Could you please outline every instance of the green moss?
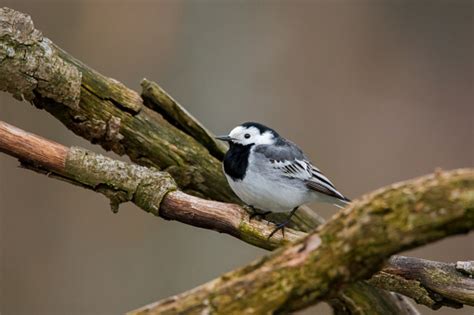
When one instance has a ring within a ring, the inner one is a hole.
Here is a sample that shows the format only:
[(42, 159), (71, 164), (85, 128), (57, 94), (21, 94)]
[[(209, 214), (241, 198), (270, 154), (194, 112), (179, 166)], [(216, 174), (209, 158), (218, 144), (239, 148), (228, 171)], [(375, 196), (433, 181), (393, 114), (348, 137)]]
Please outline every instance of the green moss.
[(240, 224), (238, 229), (240, 233), (239, 238), (246, 242), (257, 246), (258, 247), (269, 250), (272, 250), (281, 245), (281, 243), (278, 243), (273, 240), (269, 240), (267, 236), (263, 235), (261, 230), (257, 229), (246, 221), (242, 220)]
[(111, 159), (101, 155), (93, 153), (84, 149), (72, 147), (69, 151), (67, 156), (65, 169), (69, 177), (81, 184), (102, 193), (110, 199), (112, 210), (116, 212), (120, 203), (131, 201), (135, 203), (141, 208), (158, 216), (161, 202), (166, 194), (177, 189), (175, 182), (169, 174), (157, 171), (143, 167)]

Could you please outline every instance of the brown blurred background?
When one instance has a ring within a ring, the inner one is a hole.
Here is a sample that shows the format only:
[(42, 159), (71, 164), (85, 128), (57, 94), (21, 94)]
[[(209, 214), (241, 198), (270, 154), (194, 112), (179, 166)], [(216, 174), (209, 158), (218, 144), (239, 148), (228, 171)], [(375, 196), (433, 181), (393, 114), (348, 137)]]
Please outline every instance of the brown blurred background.
[[(143, 77), (157, 81), (215, 133), (224, 133), (243, 121), (254, 120), (270, 125), (300, 145), (318, 166), (325, 171), (345, 194), (353, 198), (380, 186), (432, 172), (436, 167), (449, 169), (474, 165), (473, 8), (472, 1), (302, 1), (154, 1), (75, 1), (3, 0), (0, 4), (31, 14), (37, 28), (61, 47), (89, 65), (137, 90)], [(191, 288), (266, 253), (225, 235), (155, 218), (127, 203), (115, 216), (109, 209), (107, 200), (100, 195), (18, 168), (14, 159), (0, 153), (0, 312), (4, 315), (43, 314), (117, 314)], [(0, 119), (66, 145), (78, 145), (104, 152), (74, 135), (48, 114), (0, 93)], [(474, 259), (474, 234), (451, 238), (404, 254), (448, 262)], [(473, 314), (474, 308), (433, 312), (420, 305), (421, 314)], [(309, 314), (330, 314), (329, 307), (322, 305), (305, 312)], [(315, 205), (324, 216), (329, 217), (336, 209)]]

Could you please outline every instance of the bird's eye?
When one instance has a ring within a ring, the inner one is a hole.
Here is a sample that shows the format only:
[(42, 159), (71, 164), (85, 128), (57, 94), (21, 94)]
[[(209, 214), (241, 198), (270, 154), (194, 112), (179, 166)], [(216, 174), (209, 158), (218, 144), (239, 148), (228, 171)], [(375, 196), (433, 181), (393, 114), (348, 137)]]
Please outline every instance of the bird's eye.
[(247, 139), (249, 139), (250, 138), (250, 134), (247, 133), (243, 136)]

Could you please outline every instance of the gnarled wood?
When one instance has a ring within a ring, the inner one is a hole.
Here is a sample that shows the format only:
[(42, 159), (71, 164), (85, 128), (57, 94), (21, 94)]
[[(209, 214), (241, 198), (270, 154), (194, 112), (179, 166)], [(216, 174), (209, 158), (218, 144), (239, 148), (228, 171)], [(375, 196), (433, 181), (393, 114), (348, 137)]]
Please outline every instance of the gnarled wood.
[[(122, 154), (128, 154), (134, 162), (144, 165), (164, 168), (171, 173), (182, 189), (193, 194), (226, 201), (238, 201), (229, 189), (221, 172), (219, 164), (215, 156), (219, 157), (223, 148), (216, 148), (208, 132), (204, 130), (205, 140), (200, 135), (202, 126), (180, 110), (175, 116), (172, 112), (180, 106), (166, 93), (165, 106), (151, 109), (143, 106), (141, 96), (114, 80), (103, 76), (83, 64), (56, 46), (35, 29), (29, 16), (4, 7), (0, 12), (0, 90), (7, 90), (19, 99), (25, 98), (40, 108), (44, 108), (57, 117), (70, 129), (94, 143), (99, 143), (106, 149)], [(239, 229), (229, 230), (231, 234), (243, 239), (249, 235), (248, 242), (266, 248), (273, 248), (281, 244), (281, 240), (266, 242), (259, 229), (255, 230), (252, 225), (248, 226), (245, 220), (243, 225), (239, 225)], [(308, 208), (303, 208), (295, 219), (295, 227), (307, 231), (321, 222), (320, 218)], [(378, 295), (375, 289), (371, 294), (368, 289), (365, 294)], [(165, 197), (162, 206), (163, 213), (167, 201)], [(177, 213), (169, 211), (169, 218)], [(185, 127), (190, 121), (191, 128)], [(187, 219), (183, 213), (182, 220)], [(237, 207), (237, 212), (243, 210)], [(206, 228), (210, 226), (202, 224)]]
[[(442, 263), (418, 258), (394, 256), (390, 259), (382, 270), (371, 278), (368, 282), (378, 287), (397, 292), (404, 295), (410, 296), (415, 299), (418, 303), (426, 305), (433, 309), (439, 309), (442, 305), (458, 308), (464, 304), (474, 306), (474, 278), (458, 270), (455, 264)], [(463, 262), (468, 265), (471, 262)]]
[(474, 228), (474, 170), (465, 169), (449, 172), (443, 172), (392, 185), (365, 196), (357, 200), (307, 237), (277, 251), (273, 254), (245, 267), (226, 274), (217, 279), (192, 290), (133, 311), (128, 314), (164, 314), (185, 313), (194, 314), (203, 313), (226, 314), (259, 314), (287, 312), (303, 308), (337, 293), (343, 286), (368, 277), (380, 268), (385, 260), (394, 253), (427, 243), (453, 234), (464, 233)]
[(24, 98), (39, 108), (45, 109), (75, 133), (94, 143), (100, 144), (104, 149), (113, 151), (121, 155), (126, 154), (136, 163), (161, 169), (165, 169), (174, 176), (181, 189), (198, 195), (210, 197), (217, 200), (240, 202), (230, 189), (222, 173), (220, 162), (197, 140), (174, 126), (159, 113), (143, 105), (142, 97), (116, 80), (104, 76), (85, 65), (59, 48), (35, 29), (30, 17), (22, 13), (6, 8), (0, 8), (0, 90), (8, 91), (20, 99)]
[(116, 211), (120, 203), (130, 201), (146, 211), (169, 220), (175, 220), (198, 227), (214, 230), (231, 235), (253, 245), (267, 249), (273, 249), (284, 244), (294, 241), (307, 234), (287, 228), (284, 239), (281, 232), (268, 240), (268, 236), (275, 227), (259, 220), (251, 220), (245, 209), (238, 205), (203, 199), (176, 190), (174, 182), (168, 173), (111, 159), (77, 147), (68, 148), (19, 129), (4, 122), (0, 121), (0, 150), (28, 163), (25, 167), (45, 172), (50, 176), (61, 178), (75, 184), (104, 194), (111, 202), (112, 209)]
[[(27, 167), (46, 172), (50, 176), (57, 177), (106, 195), (111, 201), (112, 205), (117, 207), (120, 202), (132, 201), (144, 210), (167, 219), (175, 220), (191, 225), (226, 233), (262, 248), (273, 249), (288, 242), (294, 242), (306, 234), (288, 229), (283, 240), (280, 233), (270, 239), (266, 238), (273, 228), (258, 220), (250, 221), (247, 213), (241, 206), (202, 199), (175, 190), (172, 181), (165, 173), (106, 158), (78, 148), (67, 148), (59, 144), (24, 131), (0, 121), (0, 150), (28, 163)], [(474, 280), (464, 272), (451, 272), (451, 276), (442, 282), (438, 282), (439, 277), (429, 276), (443, 272), (447, 268), (456, 269), (451, 265), (412, 258), (396, 257), (391, 259), (381, 272), (377, 273), (370, 281), (374, 285), (401, 293), (435, 309), (442, 305), (455, 306), (472, 303), (472, 295), (467, 294), (472, 290)], [(358, 283), (343, 291), (334, 299), (329, 302), (343, 314), (356, 312), (352, 308), (362, 307), (366, 314), (397, 314), (398, 310), (396, 303), (399, 299), (364, 283)], [(457, 284), (449, 290), (436, 290), (443, 287), (446, 281)], [(467, 263), (458, 263), (458, 268), (470, 269)], [(430, 273), (421, 271), (430, 269)], [(411, 275), (404, 278), (400, 275)]]

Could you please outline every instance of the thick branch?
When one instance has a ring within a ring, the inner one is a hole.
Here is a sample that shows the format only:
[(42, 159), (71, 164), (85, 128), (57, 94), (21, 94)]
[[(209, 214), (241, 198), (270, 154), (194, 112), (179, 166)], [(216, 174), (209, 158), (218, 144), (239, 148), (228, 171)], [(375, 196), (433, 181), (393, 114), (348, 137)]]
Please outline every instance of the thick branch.
[[(132, 201), (144, 210), (167, 219), (175, 220), (196, 226), (214, 230), (232, 235), (254, 245), (268, 249), (273, 249), (287, 242), (293, 242), (306, 234), (288, 229), (284, 240), (279, 233), (271, 239), (266, 239), (273, 227), (256, 220), (250, 222), (247, 213), (240, 206), (201, 199), (175, 190), (171, 179), (164, 173), (112, 160), (78, 148), (69, 149), (59, 144), (31, 134), (0, 121), (0, 150), (17, 158), (36, 170), (45, 170), (50, 176), (54, 176), (102, 193), (110, 199), (113, 207), (117, 207), (120, 202)], [(447, 280), (461, 284), (454, 289), (442, 292), (436, 289), (442, 285), (435, 280), (422, 282), (418, 273), (411, 271), (409, 262), (395, 267), (395, 262), (412, 260), (420, 266), (432, 267), (432, 262), (408, 258), (397, 258), (390, 261), (389, 265), (376, 275), (370, 282), (382, 288), (391, 289), (413, 298), (418, 302), (433, 308), (437, 308), (442, 305), (456, 306), (455, 302), (467, 304), (473, 303), (468, 298), (469, 294), (460, 298), (458, 292), (472, 288), (474, 280), (469, 278), (463, 279), (457, 274)], [(355, 300), (359, 303), (369, 303), (376, 313), (378, 307), (385, 307), (391, 298), (382, 292), (374, 293), (372, 288), (361, 283), (351, 289), (347, 289), (339, 296), (340, 300), (349, 299), (351, 303)], [(402, 274), (412, 275), (411, 283), (400, 276)], [(360, 299), (365, 293), (373, 300)], [(378, 303), (380, 297), (386, 298), (385, 303)], [(418, 286), (412, 285), (417, 280)], [(334, 301), (335, 306), (341, 302)]]
[[(164, 91), (154, 83), (143, 81), (145, 103), (152, 111), (143, 106), (139, 96), (115, 80), (103, 76), (78, 61), (57, 47), (35, 29), (29, 16), (5, 8), (0, 10), (0, 90), (7, 90), (19, 99), (25, 98), (40, 108), (45, 108), (76, 133), (95, 143), (99, 143), (106, 149), (110, 149), (120, 154), (128, 154), (135, 163), (164, 168), (172, 174), (181, 188), (194, 194), (203, 195), (222, 200), (236, 201), (220, 171), (220, 167), (214, 158), (222, 156), (223, 147), (212, 139), (212, 135)], [(246, 215), (240, 207), (233, 206), (235, 211), (226, 208), (225, 204), (204, 204), (191, 212), (170, 210), (167, 217), (166, 210), (168, 200), (165, 196), (159, 214), (166, 218), (179, 220), (190, 224), (219, 230), (241, 238), (255, 245), (269, 249), (281, 245), (281, 240), (266, 241), (266, 231), (247, 222)], [(312, 210), (305, 208), (300, 210), (294, 226), (306, 232), (322, 221)], [(120, 202), (127, 200), (131, 196), (109, 189), (101, 183), (95, 188), (109, 196), (114, 207)], [(210, 220), (229, 213), (236, 219), (243, 216), (244, 220), (216, 220), (216, 227)], [(174, 206), (196, 204), (192, 197), (183, 194), (186, 198), (179, 199)], [(368, 287), (363, 295), (384, 297)], [(23, 160), (42, 165), (42, 163), (23, 156)], [(55, 171), (56, 161), (44, 168)], [(189, 220), (189, 214), (196, 215), (196, 220)], [(292, 239), (292, 235), (288, 232), (287, 239)]]
[[(112, 150), (119, 154), (126, 154), (137, 164), (164, 169), (172, 175), (181, 189), (194, 195), (202, 196), (223, 201), (240, 202), (230, 190), (215, 158), (220, 158), (223, 153), (222, 144), (216, 143), (211, 134), (164, 91), (155, 84), (143, 81), (143, 91), (144, 105), (137, 94), (115, 80), (106, 77), (91, 69), (56, 46), (34, 28), (31, 18), (27, 15), (4, 7), (0, 12), (0, 89), (10, 92), (18, 99), (26, 99), (39, 108), (44, 108), (65, 124), (72, 131), (94, 143), (99, 143), (107, 150)], [(292, 226), (302, 231), (309, 231), (324, 221), (311, 209), (303, 205), (292, 219)], [(384, 299), (374, 289), (372, 301)]]
[[(25, 99), (40, 108), (44, 108), (67, 126), (70, 130), (92, 142), (100, 144), (105, 150), (111, 150), (121, 155), (126, 154), (136, 163), (166, 170), (173, 175), (180, 187), (195, 194), (206, 196), (219, 200), (238, 202), (222, 174), (220, 162), (215, 156), (219, 156), (219, 146), (205, 128), (200, 134), (201, 139), (196, 139), (176, 127), (156, 111), (144, 106), (142, 99), (137, 93), (115, 80), (104, 76), (85, 65), (60, 49), (35, 29), (29, 16), (7, 8), (0, 8), (0, 90), (11, 92), (17, 99)], [(210, 155), (208, 149), (216, 155)], [(197, 130), (195, 126), (189, 130)]]
[(345, 285), (368, 277), (378, 269), (389, 256), (399, 251), (415, 247), (453, 234), (464, 233), (474, 228), (474, 171), (466, 169), (449, 172), (442, 172), (387, 187), (365, 196), (354, 202), (311, 235), (264, 258), (248, 266), (226, 274), (219, 278), (183, 294), (150, 305), (129, 314), (152, 314), (212, 312), (222, 314), (286, 312), (300, 309), (335, 294)]
[[(398, 250), (454, 233), (462, 232), (472, 228), (472, 199), (473, 171), (461, 170), (393, 186), (377, 193), (356, 204), (352, 212), (345, 210), (336, 221), (331, 221), (320, 231), (320, 235), (311, 235), (304, 243), (300, 243), (282, 253), (282, 257), (274, 256), (271, 268), (283, 270), (282, 279), (257, 279), (261, 281), (282, 281), (288, 273), (290, 283), (294, 277), (316, 276), (338, 261), (354, 260), (353, 264), (368, 266), (363, 261), (373, 260), (372, 268), (359, 276), (360, 271), (353, 265), (342, 265), (336, 270), (330, 268), (323, 277), (328, 283), (315, 288), (306, 282), (309, 291), (302, 291), (311, 297), (310, 302), (327, 295), (329, 282), (336, 282), (336, 288), (351, 279), (355, 272), (358, 278), (370, 275), (384, 259), (368, 257), (364, 249), (370, 248), (372, 255)], [(127, 201), (132, 201), (145, 210), (168, 219), (173, 219), (190, 224), (227, 233), (257, 246), (274, 249), (285, 241), (294, 241), (305, 234), (289, 230), (284, 241), (280, 234), (268, 241), (266, 237), (272, 228), (261, 222), (255, 221), (249, 222), (247, 213), (240, 206), (205, 200), (177, 191), (171, 178), (164, 173), (106, 158), (78, 148), (71, 149), (0, 122), (0, 150), (14, 156), (38, 169), (44, 169), (72, 182), (105, 194), (114, 205)], [(462, 280), (459, 276), (449, 281), (460, 280), (457, 290), (438, 292), (436, 286), (414, 276), (426, 288), (444, 296), (444, 300), (435, 301), (437, 306), (449, 301), (470, 304), (469, 295), (472, 279)], [(219, 279), (221, 291), (238, 276), (255, 277), (250, 271), (257, 266), (252, 266)], [(394, 271), (398, 277), (402, 272), (391, 265), (371, 281), (384, 288), (384, 282), (380, 279), (392, 279)], [(309, 299), (296, 299), (290, 303), (277, 306), (291, 309), (305, 306)], [(422, 303), (434, 307), (433, 302), (419, 298), (419, 291), (399, 290)], [(357, 230), (364, 231), (369, 224), (374, 232), (357, 239)], [(319, 269), (313, 270), (307, 261), (317, 258)], [(326, 254), (318, 253), (319, 246), (323, 252), (332, 251), (331, 256), (334, 260), (325, 260)], [(390, 201), (406, 200), (409, 205), (397, 203), (394, 208), (390, 208)], [(436, 210), (438, 202), (446, 209), (451, 208), (452, 212)], [(421, 225), (420, 234), (413, 233), (417, 225)], [(406, 275), (416, 274), (408, 269), (404, 263)], [(390, 244), (398, 238), (402, 241), (400, 245)], [(389, 220), (395, 227), (383, 226)], [(456, 293), (467, 289), (467, 296)], [(412, 222), (411, 226), (405, 227), (404, 222)], [(427, 217), (431, 217), (431, 221), (423, 222)], [(305, 269), (305, 276), (298, 273)]]
[(67, 148), (61, 145), (35, 135), (31, 134), (0, 121), (0, 150), (19, 159), (24, 162), (26, 167), (45, 172), (49, 175), (59, 177), (80, 186), (97, 191), (105, 195), (110, 199), (112, 208), (115, 212), (121, 202), (131, 201), (144, 210), (166, 219), (178, 221), (195, 226), (214, 230), (234, 236), (256, 246), (267, 249), (272, 249), (302, 237), (305, 233), (289, 229), (285, 233), (285, 238), (280, 234), (268, 239), (273, 227), (261, 221), (255, 220), (250, 221), (247, 213), (241, 206), (198, 198), (177, 190), (173, 180), (167, 173), (111, 159), (80, 148)]
[[(183, 191), (199, 196), (227, 202), (241, 203), (230, 189), (222, 172), (219, 160), (222, 156), (225, 149), (222, 143), (217, 143), (212, 134), (161, 88), (157, 84), (146, 80), (142, 81), (144, 102), (138, 94), (114, 79), (104, 76), (81, 62), (58, 47), (34, 28), (31, 18), (27, 15), (8, 8), (0, 8), (0, 89), (9, 92), (18, 99), (26, 99), (39, 108), (43, 108), (53, 115), (75, 133), (94, 143), (100, 144), (104, 149), (113, 151), (120, 155), (125, 154), (138, 165), (151, 166), (169, 172)], [(302, 207), (293, 221), (300, 231), (308, 231), (322, 222), (321, 218), (307, 207)]]
[[(126, 154), (137, 164), (165, 170), (172, 175), (181, 189), (191, 194), (222, 201), (241, 203), (230, 189), (222, 173), (220, 163), (217, 158), (221, 158), (225, 149), (221, 143), (217, 143), (212, 134), (155, 83), (143, 80), (143, 96), (146, 102), (134, 91), (115, 80), (104, 76), (87, 66), (59, 48), (35, 29), (31, 18), (27, 15), (8, 8), (0, 8), (0, 89), (11, 93), (17, 99), (26, 99), (39, 108), (44, 108), (66, 125), (69, 129), (93, 143), (97, 143), (107, 150), (112, 150), (118, 154)], [(307, 207), (301, 207), (293, 222), (299, 230), (308, 231), (323, 220), (313, 211)]]

